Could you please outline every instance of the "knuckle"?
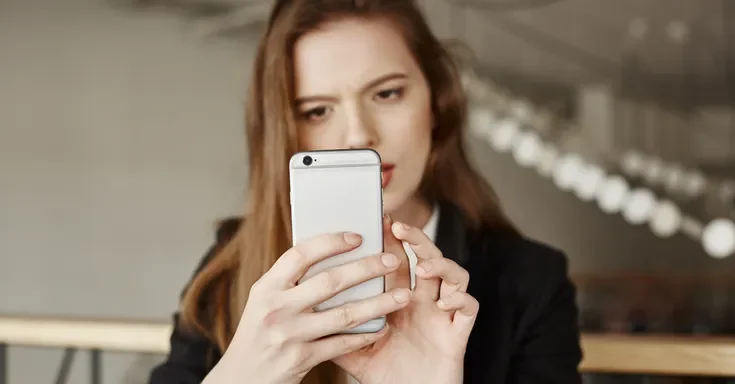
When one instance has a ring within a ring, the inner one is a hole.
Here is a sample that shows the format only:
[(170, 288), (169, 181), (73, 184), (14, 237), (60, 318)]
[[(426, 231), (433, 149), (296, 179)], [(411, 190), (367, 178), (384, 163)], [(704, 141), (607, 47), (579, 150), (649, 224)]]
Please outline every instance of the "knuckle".
[(322, 273), (320, 278), (319, 285), (324, 291), (331, 292), (338, 292), (341, 290), (341, 286), (340, 279), (336, 275), (335, 269), (330, 269)]
[(262, 292), (262, 287), (263, 283), (261, 278), (254, 282), (251, 286), (248, 295), (249, 302), (251, 300), (250, 299), (254, 298), (260, 295), (261, 290)]
[(307, 243), (300, 243), (296, 245), (290, 250), (291, 254), (291, 258), (295, 264), (300, 265), (304, 265), (308, 264), (307, 260), (310, 252), (310, 246), (307, 241)]
[(355, 337), (344, 337), (340, 339), (339, 344), (339, 348), (342, 354), (346, 354), (351, 352), (355, 349), (364, 344), (364, 340), (368, 337), (361, 335), (355, 335)]
[(282, 348), (289, 343), (290, 337), (288, 330), (284, 327), (272, 327), (267, 333), (268, 337), (268, 341), (270, 345), (280, 348)]
[(272, 327), (277, 324), (278, 324), (280, 316), (281, 315), (277, 312), (279, 311), (271, 310), (273, 311), (267, 311), (263, 314), (262, 319), (262, 324), (266, 327)]
[(283, 312), (282, 307), (273, 299), (271, 299), (263, 305), (261, 320), (262, 324), (266, 327), (273, 327), (277, 325), (283, 318)]
[(468, 283), (470, 278), (470, 275), (468, 271), (462, 268), (460, 274), (461, 281), (465, 283)]
[(353, 310), (350, 305), (344, 305), (335, 309), (335, 316), (337, 321), (339, 325), (348, 329), (353, 327), (357, 325)]
[(307, 349), (305, 345), (299, 344), (291, 347), (286, 355), (286, 358), (290, 366), (297, 371), (300, 371), (308, 367), (311, 355)]

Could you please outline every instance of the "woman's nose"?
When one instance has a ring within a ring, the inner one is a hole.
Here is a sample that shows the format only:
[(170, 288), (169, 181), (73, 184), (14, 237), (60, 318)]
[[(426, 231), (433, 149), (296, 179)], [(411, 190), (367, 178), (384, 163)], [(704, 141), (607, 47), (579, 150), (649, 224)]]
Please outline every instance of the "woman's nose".
[(346, 136), (346, 146), (349, 148), (365, 148), (374, 147), (378, 141), (377, 133), (372, 120), (367, 111), (362, 110), (362, 108), (354, 108), (351, 112), (350, 110), (347, 117)]

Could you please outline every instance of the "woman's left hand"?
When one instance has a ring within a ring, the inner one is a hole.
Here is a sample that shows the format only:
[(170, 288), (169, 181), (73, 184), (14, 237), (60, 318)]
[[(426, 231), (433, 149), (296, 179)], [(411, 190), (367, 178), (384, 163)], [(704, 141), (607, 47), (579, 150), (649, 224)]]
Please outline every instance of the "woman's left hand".
[[(463, 363), (467, 342), (479, 309), (479, 302), (466, 292), (469, 280), (468, 272), (451, 260), (444, 257), (442, 253), (420, 229), (399, 223), (393, 223), (386, 217), (384, 225), (385, 251), (404, 257), (405, 267), (395, 273), (408, 275), (408, 262), (401, 241), (408, 243), (418, 258), (415, 289), (412, 293), (411, 304), (387, 317), (388, 334), (369, 347), (343, 356), (333, 361), (340, 366), (363, 384), (401, 384), (424, 383), (461, 384), (463, 379)], [(400, 275), (392, 278), (404, 286), (408, 281)]]

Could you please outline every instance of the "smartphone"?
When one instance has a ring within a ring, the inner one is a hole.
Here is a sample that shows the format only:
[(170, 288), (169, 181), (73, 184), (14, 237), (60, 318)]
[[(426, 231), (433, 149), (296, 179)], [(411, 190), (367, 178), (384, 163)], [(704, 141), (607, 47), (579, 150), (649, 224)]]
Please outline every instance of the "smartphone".
[[(302, 152), (296, 153), (290, 160), (289, 166), (290, 182), (290, 195), (293, 245), (320, 234), (336, 232), (354, 232), (362, 235), (363, 241), (359, 247), (348, 252), (328, 258), (312, 266), (299, 282), (301, 282), (329, 268), (351, 262), (383, 252), (382, 203), (382, 168), (380, 156), (376, 151), (368, 149), (350, 149), (346, 150), (326, 150)], [(380, 276), (343, 291), (315, 307), (315, 311), (324, 311), (344, 304), (369, 298), (385, 292), (385, 278)], [(385, 316), (366, 322), (344, 333), (362, 333), (377, 332), (385, 326)]]

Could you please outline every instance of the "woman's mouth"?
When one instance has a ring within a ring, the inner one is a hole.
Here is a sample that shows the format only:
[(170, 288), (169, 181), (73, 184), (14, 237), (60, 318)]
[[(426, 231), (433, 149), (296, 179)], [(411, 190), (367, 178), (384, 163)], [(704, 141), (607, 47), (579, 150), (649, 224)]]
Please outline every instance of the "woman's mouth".
[(395, 164), (383, 164), (382, 167), (382, 188), (385, 189), (391, 181), (393, 173), (393, 169), (395, 168)]

